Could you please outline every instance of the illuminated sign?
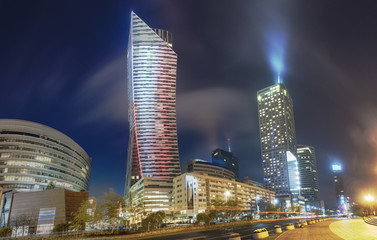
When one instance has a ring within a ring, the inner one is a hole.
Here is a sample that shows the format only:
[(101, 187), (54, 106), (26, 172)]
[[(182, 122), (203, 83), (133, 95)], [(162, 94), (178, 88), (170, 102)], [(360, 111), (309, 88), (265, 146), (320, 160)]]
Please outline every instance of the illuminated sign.
[(49, 234), (52, 230), (54, 226), (55, 215), (56, 213), (56, 208), (54, 207), (52, 208), (40, 208), (38, 219), (37, 232), (37, 234)]

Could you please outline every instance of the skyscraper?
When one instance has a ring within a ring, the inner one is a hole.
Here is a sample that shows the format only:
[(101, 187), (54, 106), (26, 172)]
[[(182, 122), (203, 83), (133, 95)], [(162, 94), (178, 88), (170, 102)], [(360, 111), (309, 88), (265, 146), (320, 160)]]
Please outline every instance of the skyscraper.
[(262, 162), (264, 174), (264, 184), (266, 188), (275, 192), (278, 199), (282, 200), (290, 199), (292, 194), (299, 195), (300, 191), (300, 183), (298, 169), (298, 164), (296, 156), (296, 138), (292, 100), (284, 84), (280, 82), (276, 84), (261, 90), (257, 93), (258, 103), (259, 127), (260, 132), (261, 146)]
[(342, 166), (339, 164), (333, 164), (332, 167), (333, 174), (335, 186), (336, 203), (339, 210), (344, 211), (345, 211), (346, 207), (346, 200), (344, 190), (343, 177)]
[(133, 12), (131, 12), (131, 19), (127, 58), (128, 107), (129, 129), (129, 140), (126, 177), (124, 197), (129, 198), (130, 189), (134, 184), (142, 179), (148, 178), (148, 182), (155, 181), (159, 183), (155, 186), (164, 185), (165, 190), (172, 186), (172, 179), (180, 174), (180, 167), (177, 138), (176, 115), (176, 77), (177, 55), (172, 48), (172, 35), (168, 32), (164, 30), (151, 28)]
[(306, 201), (311, 202), (319, 202), (319, 191), (318, 182), (317, 167), (315, 151), (314, 147), (302, 145), (297, 145), (297, 155), (299, 163), (299, 168), (301, 187), (301, 194), (305, 199)]
[(222, 167), (232, 171), (234, 174), (237, 181), (239, 178), (239, 167), (238, 158), (231, 152), (226, 151), (221, 149), (217, 149), (212, 152), (212, 162), (214, 165)]

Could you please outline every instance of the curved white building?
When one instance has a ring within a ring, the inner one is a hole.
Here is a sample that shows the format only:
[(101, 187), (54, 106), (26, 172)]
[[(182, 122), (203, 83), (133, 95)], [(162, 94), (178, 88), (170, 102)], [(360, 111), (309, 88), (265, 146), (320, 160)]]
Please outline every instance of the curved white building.
[(7, 189), (16, 189), (22, 191), (36, 191), (45, 189), (50, 182), (53, 182), (57, 188), (63, 188), (74, 191), (88, 190), (91, 167), (91, 159), (88, 155), (79, 145), (66, 135), (50, 127), (37, 123), (28, 121), (12, 119), (0, 119), (0, 187)]

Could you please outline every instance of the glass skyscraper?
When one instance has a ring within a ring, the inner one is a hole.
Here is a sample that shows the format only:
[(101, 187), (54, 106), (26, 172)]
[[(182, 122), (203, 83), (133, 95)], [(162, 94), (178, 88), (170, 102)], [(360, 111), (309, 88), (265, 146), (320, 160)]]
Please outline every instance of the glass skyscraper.
[(342, 166), (338, 164), (333, 164), (332, 167), (333, 174), (335, 187), (336, 201), (337, 206), (340, 211), (345, 211), (346, 209), (346, 200), (344, 190), (343, 177)]
[(211, 152), (212, 159), (212, 164), (225, 168), (232, 171), (234, 173), (236, 181), (237, 180), (239, 180), (239, 168), (238, 157), (235, 156), (232, 152), (223, 150), (221, 149), (217, 149)]
[(261, 90), (257, 93), (258, 103), (259, 126), (260, 132), (261, 146), (262, 162), (264, 174), (264, 184), (266, 188), (275, 192), (278, 199), (291, 199), (291, 194), (300, 195), (300, 182), (298, 168), (298, 164), (296, 156), (296, 138), (292, 100), (284, 84), (280, 82), (276, 84)]
[(316, 156), (314, 147), (303, 145), (297, 145), (297, 155), (299, 163), (299, 168), (301, 187), (301, 194), (305, 199), (306, 201), (313, 202), (319, 202), (319, 195), (318, 178), (317, 169)]
[(130, 189), (134, 184), (143, 178), (154, 179), (159, 182), (166, 181), (160, 185), (172, 186), (172, 179), (180, 174), (180, 167), (177, 138), (176, 115), (176, 79), (177, 55), (172, 48), (172, 35), (168, 32), (164, 30), (156, 29), (151, 28), (133, 12), (131, 12), (131, 19), (127, 58), (128, 106), (129, 128), (129, 141), (126, 178), (125, 187), (125, 198), (129, 197)]

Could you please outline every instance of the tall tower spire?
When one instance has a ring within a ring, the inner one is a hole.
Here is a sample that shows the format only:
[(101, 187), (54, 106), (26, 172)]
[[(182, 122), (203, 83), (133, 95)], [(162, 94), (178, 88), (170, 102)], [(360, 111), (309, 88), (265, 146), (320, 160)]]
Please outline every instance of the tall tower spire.
[(231, 138), (229, 137), (227, 138), (228, 144), (228, 152), (231, 152), (231, 143), (230, 145)]

